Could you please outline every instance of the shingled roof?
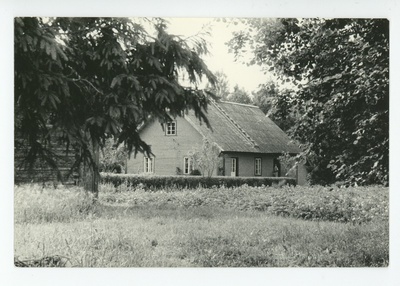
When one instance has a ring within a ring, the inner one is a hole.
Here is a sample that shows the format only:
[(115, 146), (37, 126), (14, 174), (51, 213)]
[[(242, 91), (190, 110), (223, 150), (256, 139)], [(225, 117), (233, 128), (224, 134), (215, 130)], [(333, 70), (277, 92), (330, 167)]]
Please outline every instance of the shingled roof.
[(213, 130), (208, 129), (205, 124), (201, 124), (191, 111), (184, 118), (200, 133), (214, 142), (218, 144), (222, 151), (229, 152), (270, 153), (280, 153), (284, 152), (293, 153), (300, 153), (299, 148), (292, 143), (290, 138), (271, 120), (256, 106), (221, 101), (221, 102), (212, 101), (208, 108), (207, 117)]

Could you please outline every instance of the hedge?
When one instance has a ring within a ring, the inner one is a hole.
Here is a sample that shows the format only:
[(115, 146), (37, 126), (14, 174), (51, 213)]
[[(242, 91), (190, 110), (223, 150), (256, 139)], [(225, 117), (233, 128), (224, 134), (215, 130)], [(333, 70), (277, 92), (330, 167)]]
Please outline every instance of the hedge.
[(224, 186), (227, 187), (237, 187), (242, 185), (257, 186), (270, 186), (273, 184), (285, 185), (283, 184), (296, 185), (296, 181), (294, 178), (282, 177), (224, 177), (220, 176), (216, 177), (186, 176), (170, 175), (172, 176), (125, 174), (101, 173), (101, 181), (104, 183), (111, 183), (116, 187), (122, 184), (126, 184), (129, 186), (135, 186), (141, 184), (144, 188), (155, 189), (170, 187), (192, 188), (203, 187), (207, 188)]

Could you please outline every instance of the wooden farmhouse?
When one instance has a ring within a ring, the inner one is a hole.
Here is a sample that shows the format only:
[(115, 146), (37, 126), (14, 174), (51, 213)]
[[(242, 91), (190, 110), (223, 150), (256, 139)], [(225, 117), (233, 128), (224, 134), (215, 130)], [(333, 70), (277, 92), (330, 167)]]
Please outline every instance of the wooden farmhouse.
[[(271, 177), (284, 176), (286, 172), (281, 166), (278, 159), (283, 153), (296, 154), (300, 152), (299, 148), (293, 144), (288, 136), (256, 106), (221, 101), (219, 102), (212, 101), (207, 110), (207, 117), (211, 125), (211, 129), (197, 119), (192, 111), (170, 122), (165, 122), (162, 127), (158, 121), (152, 121), (145, 123), (140, 132), (141, 139), (149, 144), (154, 155), (149, 157), (139, 153), (136, 157), (131, 157), (126, 163), (126, 173), (150, 173), (158, 175), (174, 175), (179, 174), (188, 175), (196, 168), (195, 163), (191, 161), (190, 153), (197, 148), (201, 148), (203, 138), (207, 138), (210, 142), (215, 142), (220, 150), (221, 165), (214, 172), (214, 176)], [(302, 167), (290, 175), (296, 177), (299, 185), (305, 183), (306, 170)]]

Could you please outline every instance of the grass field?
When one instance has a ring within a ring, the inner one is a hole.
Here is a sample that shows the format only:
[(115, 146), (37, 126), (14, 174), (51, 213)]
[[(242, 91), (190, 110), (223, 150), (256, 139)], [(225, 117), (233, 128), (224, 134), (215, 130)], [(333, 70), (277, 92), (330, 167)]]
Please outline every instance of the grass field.
[(337, 189), (316, 187), (252, 188), (246, 186), (232, 189), (163, 190), (151, 192), (139, 188), (134, 191), (122, 186), (117, 191), (108, 185), (102, 185), (99, 204), (90, 205), (90, 199), (78, 188), (43, 188), (37, 185), (24, 185), (15, 188), (15, 260), (28, 263), (51, 257), (61, 257), (64, 266), (87, 267), (288, 267), (292, 266), (311, 267), (339, 267), (388, 266), (389, 260), (388, 189), (380, 187)]

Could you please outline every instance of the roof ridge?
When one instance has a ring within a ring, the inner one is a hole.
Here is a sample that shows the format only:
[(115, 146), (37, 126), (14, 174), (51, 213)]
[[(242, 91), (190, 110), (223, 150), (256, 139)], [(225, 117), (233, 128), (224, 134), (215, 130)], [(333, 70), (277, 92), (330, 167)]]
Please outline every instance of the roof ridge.
[(222, 100), (219, 102), (226, 103), (236, 105), (243, 106), (247, 107), (256, 108), (258, 109), (259, 107), (255, 105), (240, 103), (228, 101), (224, 101)]
[(230, 122), (234, 125), (241, 135), (245, 137), (245, 139), (251, 143), (255, 148), (259, 148), (258, 144), (256, 143), (254, 139), (252, 139), (250, 135), (231, 117), (229, 115), (223, 108), (219, 106), (217, 102), (215, 100), (211, 99), (211, 102), (228, 120)]

